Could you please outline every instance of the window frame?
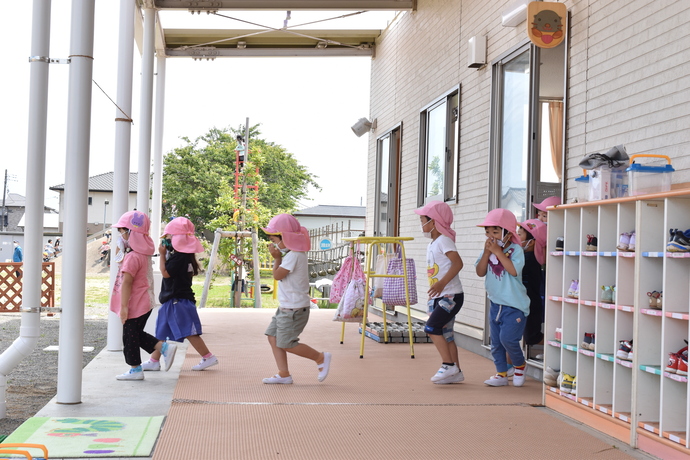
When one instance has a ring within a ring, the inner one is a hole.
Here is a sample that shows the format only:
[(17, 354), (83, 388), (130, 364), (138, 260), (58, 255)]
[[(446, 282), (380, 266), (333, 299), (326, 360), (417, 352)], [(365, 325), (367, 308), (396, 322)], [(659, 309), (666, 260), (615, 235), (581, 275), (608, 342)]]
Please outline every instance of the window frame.
[[(400, 202), (401, 169), (402, 149), (403, 123), (401, 122), (376, 137), (376, 168), (375, 187), (374, 210), (374, 235), (379, 236), (383, 235), (381, 227), (381, 205), (379, 200), (379, 196), (383, 187), (382, 181), (383, 155), (388, 155), (387, 161), (388, 165), (387, 175), (389, 183), (387, 194), (387, 219), (385, 231), (385, 236), (399, 236)], [(383, 142), (388, 138), (388, 152), (383, 152), (382, 148)]]
[[(419, 112), (420, 121), (419, 136), (418, 201), (417, 205), (422, 206), (427, 202), (433, 200), (458, 203), (459, 197), (459, 186), (460, 126), (461, 85), (458, 84), (438, 97), (432, 102), (423, 107)], [(446, 104), (445, 122), (446, 126), (445, 141), (445, 154), (442, 190), (441, 195), (427, 196), (427, 172), (429, 156), (429, 125), (428, 121), (430, 112), (443, 104)], [(453, 104), (453, 99), (457, 96), (457, 106)]]

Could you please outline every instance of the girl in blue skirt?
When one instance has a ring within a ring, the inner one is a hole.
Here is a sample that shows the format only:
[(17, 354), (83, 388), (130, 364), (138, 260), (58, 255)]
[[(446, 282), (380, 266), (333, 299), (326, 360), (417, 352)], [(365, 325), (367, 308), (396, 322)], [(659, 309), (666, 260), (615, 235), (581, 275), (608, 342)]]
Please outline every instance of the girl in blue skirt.
[[(192, 288), (192, 277), (198, 274), (200, 269), (194, 253), (203, 252), (203, 247), (194, 234), (195, 228), (191, 221), (183, 217), (177, 217), (166, 225), (159, 250), (160, 258), (160, 268), (163, 278), (159, 300), (162, 304), (158, 314), (155, 336), (181, 342), (186, 338), (201, 356), (201, 361), (191, 369), (201, 371), (218, 363), (218, 359), (210, 351), (201, 337), (202, 329), (195, 303), (195, 298)], [(148, 362), (142, 364), (142, 368), (147, 371), (160, 371), (160, 352), (153, 352)]]

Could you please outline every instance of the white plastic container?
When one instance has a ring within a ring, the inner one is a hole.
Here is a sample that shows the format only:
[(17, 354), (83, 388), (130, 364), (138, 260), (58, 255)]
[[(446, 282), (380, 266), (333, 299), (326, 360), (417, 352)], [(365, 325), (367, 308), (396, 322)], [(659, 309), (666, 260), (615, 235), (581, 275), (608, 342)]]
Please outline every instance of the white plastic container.
[(584, 175), (575, 179), (576, 184), (577, 188), (577, 201), (581, 203), (582, 202), (587, 202), (589, 199), (589, 175)]
[[(667, 192), (671, 190), (672, 176), (674, 169), (671, 165), (671, 161), (669, 157), (664, 155), (641, 154), (631, 156), (630, 161), (631, 165), (627, 168), (629, 185), (628, 183), (629, 194), (633, 196), (663, 192)], [(637, 163), (634, 162), (635, 158), (641, 157), (648, 157), (665, 159), (667, 164), (660, 166), (650, 166)]]

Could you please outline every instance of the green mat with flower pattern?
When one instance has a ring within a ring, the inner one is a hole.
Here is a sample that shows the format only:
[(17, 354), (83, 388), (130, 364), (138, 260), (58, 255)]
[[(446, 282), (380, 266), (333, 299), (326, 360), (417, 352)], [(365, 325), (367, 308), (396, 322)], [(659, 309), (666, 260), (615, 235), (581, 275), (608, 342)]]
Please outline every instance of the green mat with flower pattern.
[(101, 417), (87, 418), (65, 417), (31, 417), (16, 430), (3, 442), (10, 443), (33, 443), (46, 445), (50, 458), (124, 457), (149, 457), (157, 440), (164, 416), (154, 417)]

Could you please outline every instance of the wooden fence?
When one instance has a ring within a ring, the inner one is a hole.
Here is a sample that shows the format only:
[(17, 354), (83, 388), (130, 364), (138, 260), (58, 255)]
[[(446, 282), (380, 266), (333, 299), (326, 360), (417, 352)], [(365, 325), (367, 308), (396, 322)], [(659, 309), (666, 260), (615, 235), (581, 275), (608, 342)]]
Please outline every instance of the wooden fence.
[[(20, 312), (22, 302), (23, 276), (23, 263), (0, 263), (0, 313), (5, 312)], [(54, 307), (55, 297), (55, 262), (47, 262), (42, 264), (43, 268), (41, 290), (41, 307)]]

